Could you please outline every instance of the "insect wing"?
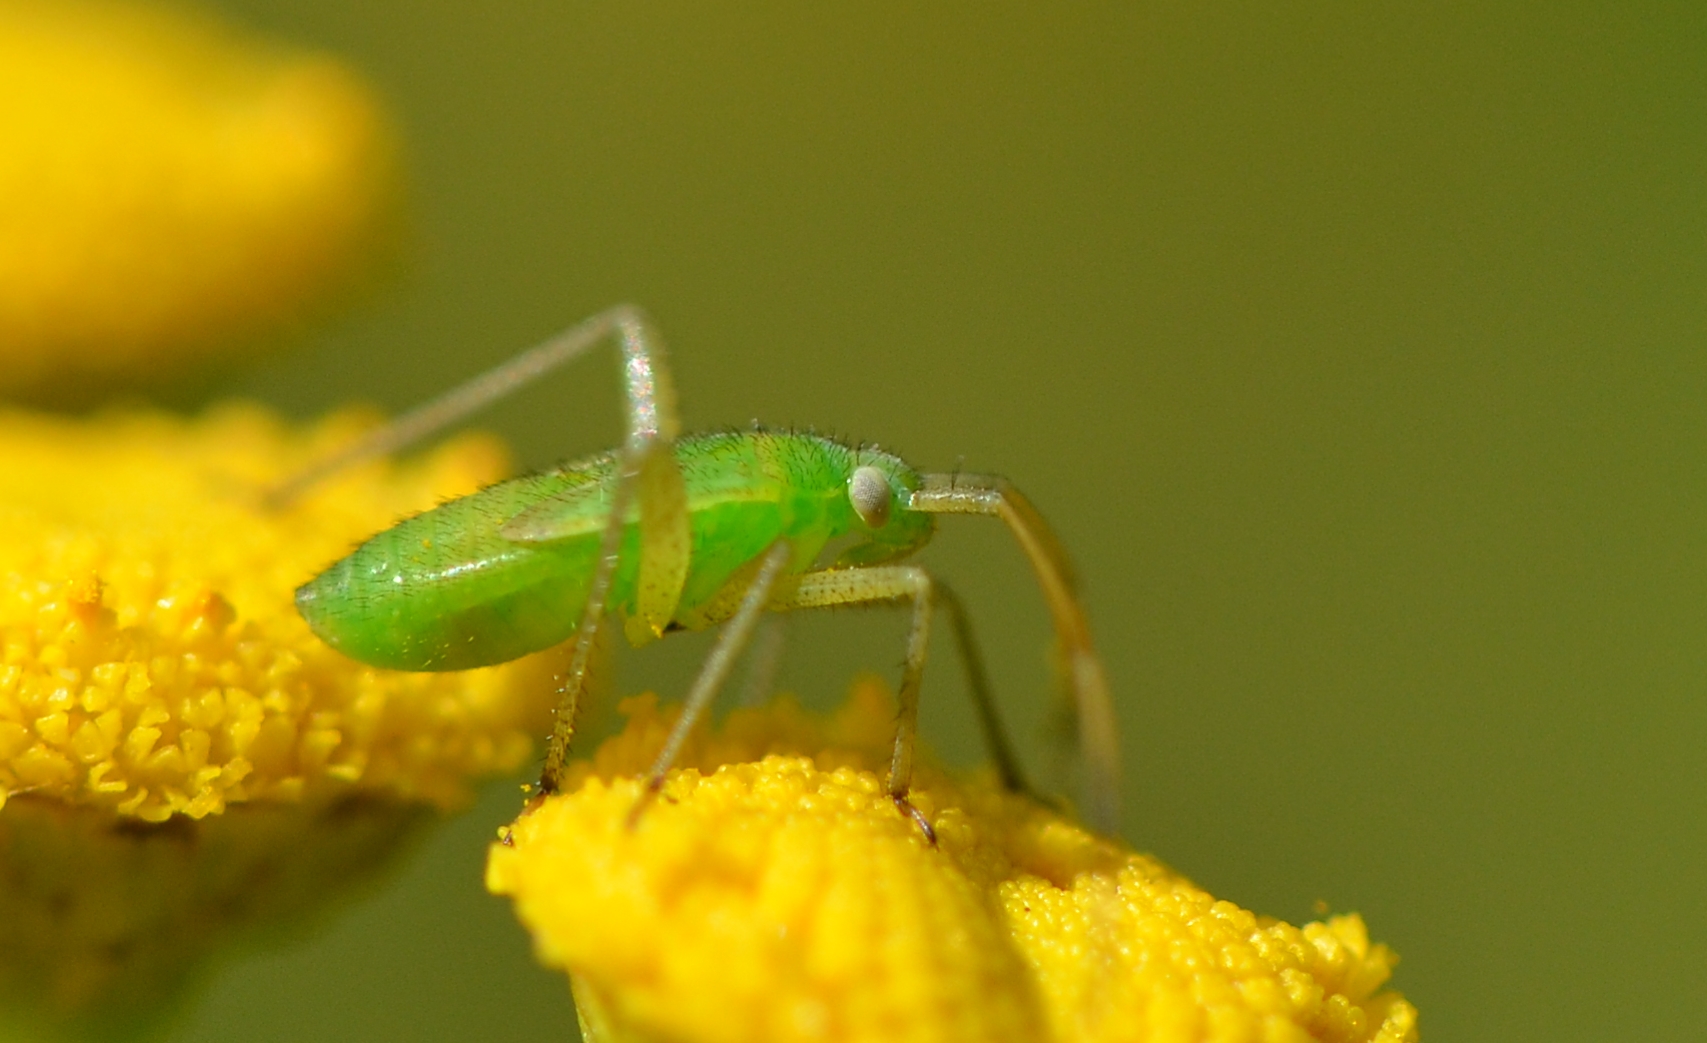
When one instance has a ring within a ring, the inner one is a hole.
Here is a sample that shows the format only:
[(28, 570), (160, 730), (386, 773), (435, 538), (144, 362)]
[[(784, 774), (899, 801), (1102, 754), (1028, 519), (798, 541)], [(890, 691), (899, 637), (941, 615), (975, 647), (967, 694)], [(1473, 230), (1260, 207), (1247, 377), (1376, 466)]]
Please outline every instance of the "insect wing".
[(604, 481), (589, 481), (552, 495), (517, 513), (500, 527), (499, 534), (505, 539), (516, 543), (533, 544), (551, 543), (598, 534), (606, 523), (611, 497)]

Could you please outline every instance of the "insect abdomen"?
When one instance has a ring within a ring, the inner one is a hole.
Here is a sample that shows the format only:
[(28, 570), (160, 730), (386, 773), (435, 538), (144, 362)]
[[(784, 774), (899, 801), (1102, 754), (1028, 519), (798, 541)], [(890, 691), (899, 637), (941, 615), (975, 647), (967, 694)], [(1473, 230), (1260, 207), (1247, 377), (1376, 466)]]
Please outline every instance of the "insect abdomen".
[(540, 545), (519, 544), (502, 538), (497, 531), (508, 518), (539, 500), (550, 476), (532, 476), (501, 484), (418, 515), (374, 537), (296, 592), (299, 610), (316, 634), (339, 651), (370, 665), (413, 671), (459, 670), (505, 662), (555, 645), (571, 635), (578, 623), (597, 553), (598, 535)]

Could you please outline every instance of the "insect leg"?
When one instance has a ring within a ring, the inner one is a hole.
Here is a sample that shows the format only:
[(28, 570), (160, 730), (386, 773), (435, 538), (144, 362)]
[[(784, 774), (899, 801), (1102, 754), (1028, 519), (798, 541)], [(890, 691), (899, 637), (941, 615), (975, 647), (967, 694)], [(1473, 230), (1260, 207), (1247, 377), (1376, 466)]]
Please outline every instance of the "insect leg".
[(748, 671), (742, 689), (741, 706), (760, 706), (770, 699), (778, 672), (786, 639), (786, 615), (771, 613), (760, 618), (749, 655)]
[(779, 610), (912, 600), (913, 610), (901, 685), (897, 694), (898, 706), (896, 735), (889, 776), (889, 794), (899, 808), (914, 819), (932, 842), (936, 841), (933, 828), (907, 799), (915, 755), (919, 691), (927, 655), (931, 618), (937, 592), (929, 574), (918, 566), (877, 566), (817, 571), (799, 576), (785, 593), (771, 604)]
[(618, 333), (622, 342), (624, 380), (631, 403), (640, 396), (654, 403), (641, 424), (671, 440), (677, 435), (674, 392), (664, 362), (663, 353), (643, 311), (626, 303), (603, 311), (396, 418), (349, 445), (308, 466), (266, 493), (263, 501), (270, 507), (282, 507), (314, 484), (348, 466), (402, 450), (449, 427), (580, 356), (607, 337)]
[[(598, 562), (589, 589), (548, 742), (539, 790), (546, 795), (558, 790), (591, 657), (605, 621), (610, 588), (616, 570), (631, 497), (638, 498), (641, 532), (639, 615), (658, 633), (674, 611), (687, 570), (690, 547), (685, 487), (672, 450), (679, 428), (674, 392), (662, 346), (637, 308), (621, 307), (589, 321), (584, 327), (604, 319), (606, 326), (592, 335), (614, 330), (618, 335), (626, 400), (626, 438), (619, 457), (606, 523), (602, 532)], [(529, 532), (513, 533), (508, 525), (502, 531), (506, 537), (526, 541)]]
[(1027, 794), (1042, 802), (1041, 798), (1027, 782), (1001, 721), (983, 662), (981, 651), (976, 641), (967, 612), (957, 594), (944, 582), (935, 580), (936, 601), (948, 614), (984, 739), (1003, 786), (1012, 791)]
[(553, 710), (552, 730), (548, 738), (538, 792), (545, 797), (558, 792), (572, 739), (580, 701), (589, 677), (589, 667), (606, 621), (605, 610), (610, 587), (618, 561), (628, 499), (633, 485), (626, 454), (611, 501), (611, 510), (602, 534), (599, 559), (582, 612), (569, 665), (559, 690), (558, 701)]
[[(926, 654), (925, 643), (929, 635), (929, 607), (940, 607), (947, 612), (986, 745), (1003, 787), (1046, 803), (1027, 782), (1001, 720), (965, 606), (953, 589), (917, 566), (886, 566), (856, 569), (828, 570), (799, 576), (793, 591), (775, 604), (783, 609), (891, 602), (911, 600), (915, 607), (915, 620), (909, 636), (908, 669), (903, 679), (902, 710), (905, 719), (909, 686), (913, 696), (912, 719), (916, 721), (916, 700)], [(912, 736), (899, 733), (892, 773), (898, 764), (910, 775)]]
[(662, 787), (665, 775), (676, 759), (693, 728), (705, 712), (729, 676), (736, 660), (750, 641), (762, 613), (767, 609), (791, 554), (787, 540), (777, 540), (766, 552), (734, 615), (728, 620), (689, 691), (680, 714), (650, 770), (645, 790), (630, 815), (631, 826), (644, 807)]
[(919, 489), (910, 496), (909, 509), (928, 512), (978, 514), (998, 517), (1007, 525), (1033, 568), (1054, 621), (1054, 626), (1076, 712), (1076, 728), (1086, 768), (1087, 821), (1102, 832), (1115, 833), (1119, 820), (1119, 747), (1117, 722), (1102, 664), (1092, 641), (1089, 626), (1066, 553), (1041, 515), (1019, 491), (1004, 479), (996, 476), (926, 474)]

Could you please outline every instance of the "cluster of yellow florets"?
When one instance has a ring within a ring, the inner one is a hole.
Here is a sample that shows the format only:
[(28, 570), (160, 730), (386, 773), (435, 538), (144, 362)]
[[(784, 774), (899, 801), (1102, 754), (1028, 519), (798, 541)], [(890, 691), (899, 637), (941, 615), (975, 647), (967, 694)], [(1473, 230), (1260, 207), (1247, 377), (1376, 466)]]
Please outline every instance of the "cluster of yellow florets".
[(296, 800), (357, 787), (407, 800), (455, 802), (473, 776), (513, 770), (525, 760), (552, 692), (547, 665), (531, 664), (458, 674), (399, 674), (356, 665), (315, 638), (294, 610), (292, 589), (365, 536), (446, 496), (465, 493), (503, 473), (503, 453), (489, 440), (465, 437), (417, 464), (362, 467), (280, 509), (262, 504), (268, 486), (355, 432), (351, 417), (322, 425), (312, 437), (297, 436), (258, 408), (228, 408), (194, 422), (157, 414), (116, 414), (89, 421), (0, 413), (0, 806), (9, 794), (28, 793), (92, 805), (155, 822), (177, 813), (199, 818), (240, 800)]
[(628, 702), (631, 725), (581, 769), (582, 785), (522, 816), (489, 855), (488, 887), (512, 897), (544, 963), (569, 970), (589, 1040), (949, 1040), (1328, 1041), (1397, 1043), (1415, 1039), (1415, 1010), (1395, 993), (1379, 991), (1395, 959), (1384, 946), (1371, 946), (1356, 915), (1296, 928), (1218, 901), (1154, 861), (1090, 835), (1053, 812), (986, 782), (959, 785), (926, 770), (911, 797), (938, 832), (935, 847), (888, 799), (879, 770), (893, 714), (880, 686), (867, 684), (827, 727), (788, 706), (738, 712), (720, 735), (700, 737), (633, 829), (628, 824), (644, 771), (670, 722), (648, 699)]
[(0, 227), (0, 390), (89, 399), (91, 384), (152, 382), (176, 364), (299, 319), (316, 298), (351, 283), (393, 222), (398, 179), (393, 137), (370, 93), (350, 71), (328, 57), (262, 44), (183, 10), (82, 0), (0, 0)]

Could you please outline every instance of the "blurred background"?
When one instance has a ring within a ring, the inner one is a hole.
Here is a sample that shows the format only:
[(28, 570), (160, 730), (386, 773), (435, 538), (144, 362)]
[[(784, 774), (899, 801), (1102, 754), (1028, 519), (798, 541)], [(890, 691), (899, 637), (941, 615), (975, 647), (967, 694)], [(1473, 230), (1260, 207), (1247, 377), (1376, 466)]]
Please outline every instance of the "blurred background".
[[(1002, 471), (1035, 498), (1077, 559), (1126, 730), (1125, 837), (1231, 901), (1295, 922), (1353, 909), (1404, 956), (1394, 983), (1420, 1007), (1427, 1040), (1698, 1039), (1707, 978), (1707, 553), (1707, 8), (1691, 5), (861, 4), (838, 12), (787, 4), (225, 0), (217, 9), (239, 25), (343, 55), (372, 79), (404, 125), (414, 234), (394, 282), (355, 313), (209, 393), (257, 396), (305, 417), (353, 399), (400, 409), (613, 302), (647, 306), (670, 342), (689, 429), (766, 420), (875, 440), (924, 468)], [(509, 782), (431, 839), (397, 881), (302, 944), (225, 967), (175, 1036), (177, 1040), (566, 1039), (575, 1031), (565, 981), (534, 966), (505, 904), (480, 889), (484, 847), (518, 800)], [(1047, 620), (1024, 562), (998, 526), (950, 518), (926, 558), (971, 604), (1007, 708), (1034, 764), (1043, 761)], [(484, 416), (531, 467), (614, 444), (621, 429), (614, 367), (597, 358)], [(812, 704), (829, 705), (859, 668), (896, 671), (904, 620), (882, 611), (795, 621), (783, 681)], [(979, 757), (947, 645), (927, 683), (926, 735), (953, 762)], [(623, 660), (623, 688), (679, 693), (706, 643), (686, 636)]]

